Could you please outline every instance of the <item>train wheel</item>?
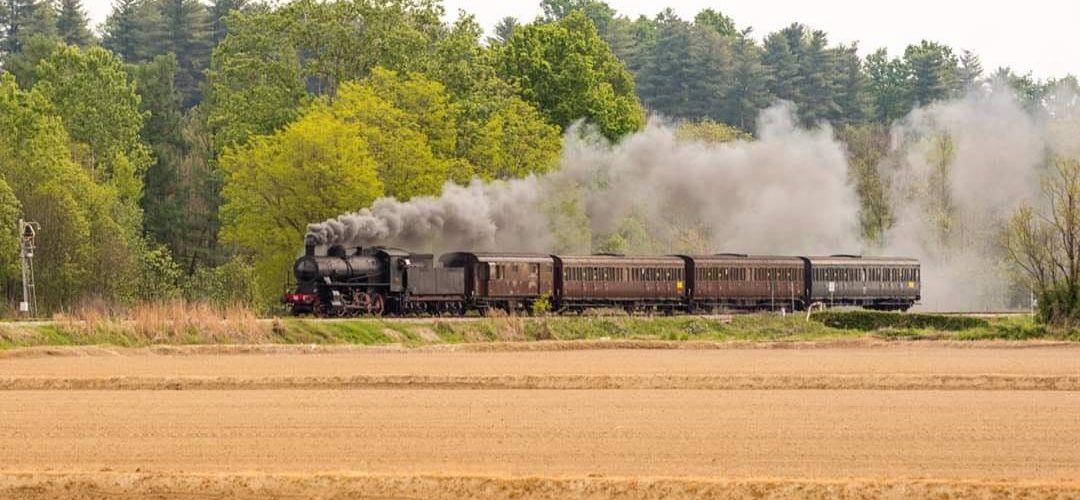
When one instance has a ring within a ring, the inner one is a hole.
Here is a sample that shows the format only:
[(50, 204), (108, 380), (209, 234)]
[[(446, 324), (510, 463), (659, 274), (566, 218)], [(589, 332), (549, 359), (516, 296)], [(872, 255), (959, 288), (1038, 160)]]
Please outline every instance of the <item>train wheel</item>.
[(348, 315), (354, 317), (358, 316), (362, 310), (362, 293), (353, 293), (348, 309)]
[(385, 307), (385, 303), (384, 299), (382, 295), (376, 294), (371, 294), (370, 297), (371, 302), (368, 311), (375, 316), (379, 316), (383, 314)]

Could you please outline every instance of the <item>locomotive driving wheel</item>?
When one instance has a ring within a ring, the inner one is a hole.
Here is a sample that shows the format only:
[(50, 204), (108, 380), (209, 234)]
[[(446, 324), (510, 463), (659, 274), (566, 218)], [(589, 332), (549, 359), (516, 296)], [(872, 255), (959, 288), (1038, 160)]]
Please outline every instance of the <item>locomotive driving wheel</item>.
[(359, 292), (354, 294), (352, 304), (352, 316), (358, 316), (370, 310), (372, 300), (370, 295), (364, 292)]
[(332, 306), (328, 304), (323, 303), (319, 303), (314, 309), (314, 313), (316, 317), (332, 317), (334, 314), (334, 310)]
[(378, 293), (369, 295), (370, 300), (370, 304), (367, 309), (370, 314), (377, 316), (379, 316), (383, 314), (385, 307), (385, 303), (384, 298), (380, 295)]

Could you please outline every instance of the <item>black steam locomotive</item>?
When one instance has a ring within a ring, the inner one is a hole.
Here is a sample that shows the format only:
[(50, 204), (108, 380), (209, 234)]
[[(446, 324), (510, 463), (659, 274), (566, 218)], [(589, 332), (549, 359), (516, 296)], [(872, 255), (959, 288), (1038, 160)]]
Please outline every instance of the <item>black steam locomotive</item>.
[(492, 309), (530, 311), (537, 302), (545, 301), (552, 310), (573, 312), (598, 307), (669, 313), (727, 310), (802, 310), (817, 302), (829, 306), (855, 306), (880, 310), (907, 310), (921, 299), (920, 263), (915, 259), (842, 255), (826, 257), (775, 257), (738, 254), (651, 256), (596, 255), (580, 256), (536, 254), (462, 252), (445, 254), (436, 262), (432, 254), (418, 254), (387, 247), (356, 248), (330, 247), (325, 255), (316, 255), (316, 246), (307, 241), (304, 255), (294, 262), (295, 287), (287, 291), (282, 299), (292, 313), (331, 317), (370, 315), (441, 314), (462, 315), (469, 311), (485, 312)]

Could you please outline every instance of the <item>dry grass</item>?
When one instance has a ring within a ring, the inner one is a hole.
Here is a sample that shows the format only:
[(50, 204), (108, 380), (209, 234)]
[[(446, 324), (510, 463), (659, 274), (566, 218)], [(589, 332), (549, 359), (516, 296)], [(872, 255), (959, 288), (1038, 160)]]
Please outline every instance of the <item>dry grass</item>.
[(183, 301), (143, 304), (125, 311), (109, 307), (99, 307), (92, 305), (81, 307), (69, 314), (59, 314), (54, 317), (55, 328), (61, 332), (86, 339), (101, 338), (122, 338), (134, 343), (253, 343), (266, 342), (273, 336), (275, 327), (274, 323), (261, 322), (255, 313), (249, 309), (238, 306), (221, 307), (208, 304)]
[(493, 309), (488, 311), (486, 315), (490, 318), (494, 330), (495, 340), (506, 342), (514, 342), (527, 340), (525, 332), (525, 320), (520, 316), (516, 314), (508, 314), (498, 309)]

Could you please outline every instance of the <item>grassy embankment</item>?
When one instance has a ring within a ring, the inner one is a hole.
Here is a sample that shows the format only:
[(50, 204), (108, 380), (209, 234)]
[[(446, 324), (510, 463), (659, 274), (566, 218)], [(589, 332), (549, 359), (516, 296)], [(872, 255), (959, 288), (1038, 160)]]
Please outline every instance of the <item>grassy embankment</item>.
[(129, 346), (211, 344), (402, 344), (408, 346), (447, 343), (601, 339), (723, 342), (728, 341), (804, 341), (852, 338), (927, 340), (1051, 339), (1080, 341), (1080, 331), (1051, 331), (1025, 317), (988, 319), (862, 312), (817, 312), (809, 322), (804, 315), (738, 315), (726, 320), (715, 317), (684, 316), (666, 317), (593, 316), (528, 318), (518, 317), (452, 318), (420, 318), (404, 320), (356, 319), (338, 320), (288, 319), (260, 319), (246, 309), (218, 309), (196, 304), (171, 304), (138, 307), (122, 316), (87, 312), (46, 322), (0, 324), (0, 349), (49, 345), (106, 345)]

